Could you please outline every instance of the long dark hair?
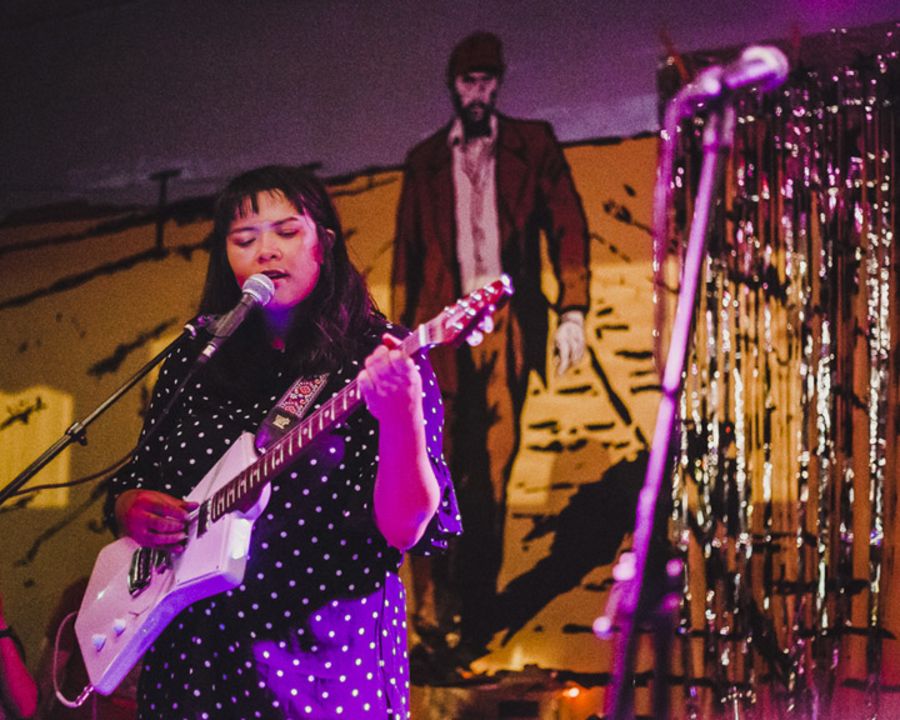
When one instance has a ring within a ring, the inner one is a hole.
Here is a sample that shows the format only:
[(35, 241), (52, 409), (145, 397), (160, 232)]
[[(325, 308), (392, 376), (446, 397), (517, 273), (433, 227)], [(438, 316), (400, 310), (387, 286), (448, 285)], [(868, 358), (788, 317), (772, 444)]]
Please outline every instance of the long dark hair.
[[(356, 357), (370, 348), (372, 332), (385, 324), (384, 316), (377, 311), (362, 276), (350, 261), (337, 213), (323, 184), (309, 172), (301, 168), (271, 165), (248, 171), (232, 179), (220, 194), (216, 202), (208, 268), (199, 310), (204, 314), (220, 314), (232, 308), (240, 299), (241, 291), (229, 264), (226, 251), (226, 238), (232, 222), (249, 208), (258, 211), (258, 196), (262, 193), (281, 193), (300, 213), (306, 215), (315, 223), (323, 257), (319, 278), (314, 290), (294, 315), (285, 338), (285, 354), (294, 375), (335, 371), (348, 358)], [(225, 344), (219, 354), (217, 375), (224, 373), (232, 379), (245, 374), (247, 360), (267, 354), (259, 351), (266, 341), (261, 314), (256, 312)]]

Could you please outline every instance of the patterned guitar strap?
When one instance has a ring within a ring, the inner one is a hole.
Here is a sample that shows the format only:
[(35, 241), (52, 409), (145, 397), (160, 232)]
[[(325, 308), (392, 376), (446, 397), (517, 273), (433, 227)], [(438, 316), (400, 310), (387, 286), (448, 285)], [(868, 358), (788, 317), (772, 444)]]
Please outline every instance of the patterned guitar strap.
[(327, 382), (328, 373), (310, 379), (300, 378), (295, 381), (271, 410), (260, 426), (255, 436), (255, 446), (258, 452), (262, 453), (277, 440), (296, 426), (310, 408), (313, 402)]

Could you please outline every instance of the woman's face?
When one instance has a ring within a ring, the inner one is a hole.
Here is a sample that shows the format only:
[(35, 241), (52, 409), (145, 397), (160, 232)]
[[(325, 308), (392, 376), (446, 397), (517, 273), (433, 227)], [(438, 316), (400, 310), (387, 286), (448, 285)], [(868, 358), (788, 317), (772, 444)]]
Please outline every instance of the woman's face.
[(263, 311), (272, 318), (287, 317), (294, 308), (311, 294), (317, 283), (323, 256), (316, 226), (309, 216), (301, 213), (279, 190), (260, 193), (256, 198), (258, 211), (254, 212), (249, 200), (245, 201), (240, 213), (236, 215), (230, 226), (226, 239), (226, 253), (231, 268), (240, 287), (252, 274), (261, 273), (266, 275), (274, 282), (275, 295)]

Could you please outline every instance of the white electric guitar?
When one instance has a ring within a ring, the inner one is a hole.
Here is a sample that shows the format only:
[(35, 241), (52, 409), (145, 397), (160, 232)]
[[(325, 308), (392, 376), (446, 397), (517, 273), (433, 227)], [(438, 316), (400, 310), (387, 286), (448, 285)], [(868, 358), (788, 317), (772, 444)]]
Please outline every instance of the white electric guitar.
[[(74, 627), (91, 683), (95, 691), (105, 695), (113, 691), (163, 630), (182, 609), (199, 600), (238, 586), (243, 581), (253, 524), (265, 508), (272, 492), (268, 482), (294, 461), (319, 434), (345, 419), (363, 403), (360, 389), (355, 379), (271, 446), (260, 458), (255, 449), (253, 434), (243, 433), (186, 498), (200, 504), (189, 527), (189, 537), (184, 552), (175, 556), (164, 550), (144, 548), (126, 536), (106, 546), (97, 557)], [(445, 309), (439, 316), (424, 324), (402, 342), (401, 349), (408, 355), (440, 345), (470, 340), (490, 321), (490, 315), (513, 294), (509, 278), (504, 276)]]

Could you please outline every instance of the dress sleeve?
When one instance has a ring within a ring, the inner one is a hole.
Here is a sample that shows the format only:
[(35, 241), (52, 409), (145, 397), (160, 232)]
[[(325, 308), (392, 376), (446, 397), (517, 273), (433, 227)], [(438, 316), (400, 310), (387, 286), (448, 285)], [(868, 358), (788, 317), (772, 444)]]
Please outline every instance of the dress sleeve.
[(115, 534), (119, 533), (114, 510), (117, 497), (126, 490), (140, 488), (161, 490), (160, 457), (167, 433), (171, 428), (178, 405), (172, 407), (160, 426), (154, 432), (151, 438), (147, 431), (154, 426), (192, 366), (190, 354), (183, 345), (175, 349), (162, 365), (138, 442), (128, 463), (112, 476), (107, 482), (107, 494), (104, 506), (104, 520)]
[(416, 357), (416, 364), (422, 377), (423, 403), (427, 449), (440, 489), (440, 503), (422, 538), (409, 552), (418, 555), (427, 555), (446, 550), (449, 540), (462, 534), (461, 517), (454, 488), (448, 467), (443, 454), (443, 433), (444, 411), (439, 386), (434, 372), (426, 356), (422, 354)]

